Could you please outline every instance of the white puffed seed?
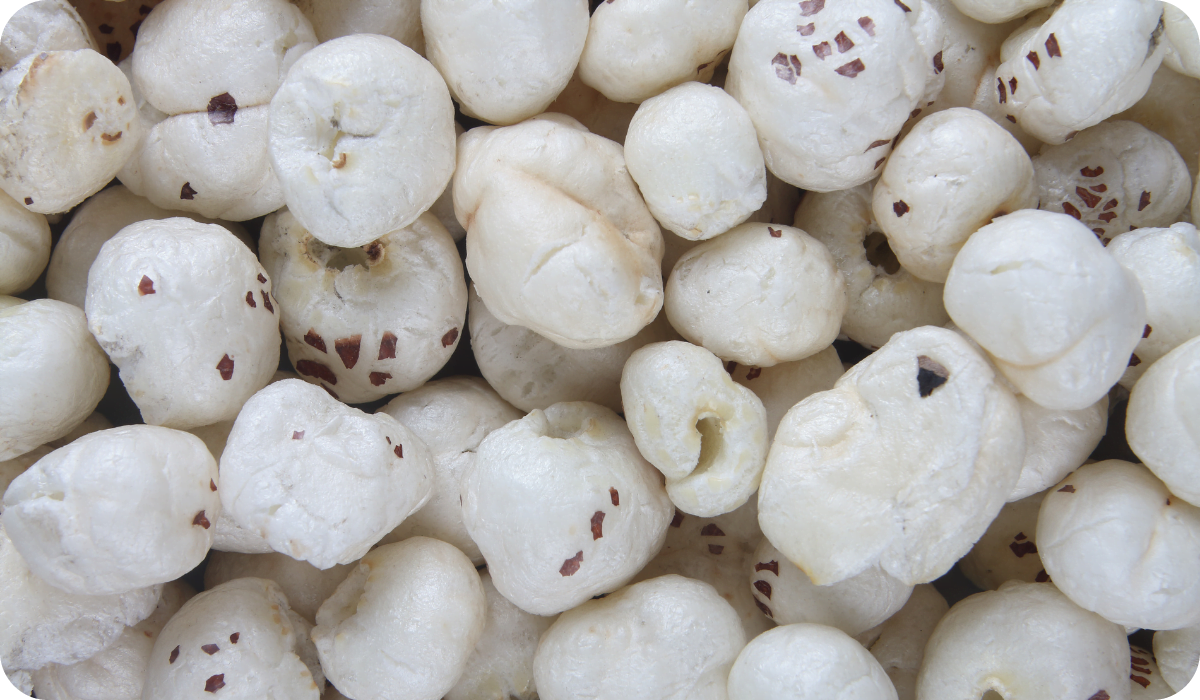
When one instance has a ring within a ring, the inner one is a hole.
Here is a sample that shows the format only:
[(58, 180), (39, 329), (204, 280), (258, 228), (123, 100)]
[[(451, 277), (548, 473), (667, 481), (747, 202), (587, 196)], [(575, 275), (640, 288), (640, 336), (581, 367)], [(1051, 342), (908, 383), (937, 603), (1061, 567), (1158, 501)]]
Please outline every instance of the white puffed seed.
[(1056, 7), (1048, 18), (1037, 13), (1004, 43), (991, 94), (1007, 118), (1048, 144), (1060, 144), (1070, 140), (1076, 133), (1132, 106), (1144, 95), (1163, 56), (1161, 3), (1154, 0), (1069, 0)]
[(1122, 266), (1131, 271), (1137, 277), (1146, 301), (1147, 315), (1142, 337), (1120, 382), (1122, 386), (1131, 389), (1148, 368), (1169, 352), (1188, 340), (1200, 335), (1200, 238), (1194, 225), (1180, 222), (1166, 228), (1145, 228), (1120, 234), (1109, 243), (1108, 250)]
[(89, 198), (73, 212), (71, 219), (56, 243), (47, 268), (46, 285), (49, 298), (69, 303), (82, 309), (85, 303), (88, 272), (103, 245), (125, 227), (141, 221), (177, 217), (188, 217), (200, 223), (220, 224), (253, 250), (256, 246), (243, 227), (235, 223), (216, 221), (185, 212), (160, 209), (148, 200), (133, 193), (125, 186), (119, 185), (107, 188)]
[(492, 314), (505, 323), (525, 326), (558, 344), (575, 350), (608, 346), (629, 339), (654, 319), (664, 301), (660, 265), (664, 247), (660, 230), (627, 171), (621, 145), (587, 132), (573, 119), (560, 115), (543, 115), (511, 127), (477, 127), (459, 139), (459, 158), (453, 186), (456, 216), (468, 231), (466, 264), (474, 287)]
[(587, 0), (421, 0), (421, 19), (426, 41), (426, 53), (443, 78), (465, 114), (493, 124), (513, 124), (543, 112), (568, 83), (584, 48), (590, 26)]
[(162, 596), (152, 614), (137, 624), (125, 628), (115, 642), (91, 658), (72, 665), (50, 664), (34, 672), (32, 678), (37, 698), (44, 700), (141, 700), (145, 678), (153, 647), (158, 635), (169, 620), (195, 592), (183, 580), (166, 583), (162, 589)]
[(726, 90), (745, 107), (755, 125), (768, 168), (782, 179), (801, 188), (823, 192), (840, 190), (860, 185), (876, 175), (891, 150), (891, 143), (914, 108), (925, 96), (929, 61), (907, 14), (924, 12), (926, 2), (899, 3), (871, 0), (827, 4), (818, 0), (762, 0), (744, 18), (730, 60)]
[(621, 411), (620, 378), (625, 363), (634, 351), (651, 343), (679, 338), (661, 312), (653, 321), (631, 338), (616, 344), (592, 349), (574, 349), (562, 346), (522, 326), (505, 324), (494, 316), (473, 288), (469, 292), (468, 320), (473, 354), (483, 376), (504, 399), (522, 411), (547, 408), (553, 404), (568, 401), (588, 401), (602, 405), (614, 411)]
[(262, 390), (249, 399), (237, 417), (221, 459), (222, 503), (236, 524), (265, 538), (275, 550), (325, 569), (354, 561), (429, 499), (433, 477), (432, 459), (427, 447), (399, 422), (385, 414), (370, 415), (335, 400), (322, 389), (297, 379), (285, 379)]
[(828, 249), (845, 280), (847, 301), (840, 332), (852, 340), (871, 348), (882, 347), (894, 333), (928, 325), (941, 326), (949, 320), (942, 302), (943, 285), (917, 278), (900, 265), (872, 211), (872, 185), (865, 184), (850, 189), (827, 193), (807, 192), (795, 213), (794, 226), (806, 231)]
[(1017, 399), (1025, 435), (1025, 456), (1020, 477), (1008, 499), (1012, 502), (1043, 491), (1083, 464), (1104, 436), (1108, 426), (1109, 400), (1107, 394), (1091, 406), (1076, 410), (1046, 409), (1023, 395), (1018, 394)]
[(132, 55), (132, 71), (139, 90), (155, 108), (167, 114), (210, 113), (229, 102), (217, 102), (222, 96), (230, 98), (238, 109), (266, 104), (272, 99), (292, 65), (318, 42), (311, 25), (298, 8), (283, 0), (238, 0), (216, 4), (202, 0), (166, 0), (155, 7), (139, 27), (135, 49)]
[(121, 379), (148, 424), (185, 429), (231, 419), (252, 394), (267, 384), (277, 367), (279, 349), (278, 316), (271, 302), (271, 282), (252, 252), (225, 228), (180, 217), (134, 223), (103, 244), (89, 272), (85, 308), (90, 329), (113, 363), (120, 368)]
[(1076, 410), (1095, 404), (1118, 381), (1145, 326), (1145, 303), (1136, 277), (1110, 256), (1094, 233), (1068, 215), (1034, 210), (1022, 210), (998, 219), (974, 233), (956, 257), (943, 293), (946, 308), (953, 321), (986, 351), (1001, 373), (1030, 399), (1046, 408)]
[(478, 447), (474, 466), (462, 479), (463, 523), (486, 559), (497, 591), (527, 612), (548, 616), (571, 608), (598, 594), (612, 592), (630, 580), (661, 549), (673, 511), (660, 474), (640, 455), (625, 423), (608, 409), (588, 402), (554, 404), (491, 432)]
[(632, 700), (681, 700), (688, 698), (724, 700), (726, 678), (737, 654), (747, 643), (736, 611), (709, 584), (675, 575), (667, 575), (632, 585), (599, 600), (592, 600), (562, 614), (543, 635), (533, 662), (538, 695), (546, 700), (578, 700), (601, 697), (623, 697)]
[(1195, 78), (1200, 78), (1200, 37), (1195, 26), (1186, 12), (1170, 3), (1163, 3), (1163, 10), (1165, 49), (1163, 64), (1180, 73)]
[(639, 103), (689, 80), (708, 82), (723, 57), (732, 47), (742, 20), (748, 9), (747, 0), (722, 0), (701, 4), (680, 0), (650, 0), (639, 2), (604, 3), (597, 6), (590, 20), (586, 42), (579, 60), (579, 74), (584, 83), (596, 89), (612, 101)]
[(1115, 459), (1084, 466), (1050, 489), (1040, 508), (1036, 541), (1042, 562), (1055, 585), (1077, 604), (1121, 625), (1157, 629), (1175, 629), (1200, 622), (1200, 510), (1172, 494), (1144, 467)]
[(222, 509), (216, 492), (217, 464), (201, 440), (189, 434), (155, 426), (134, 425), (94, 432), (45, 456), (10, 484), (4, 496), (4, 525), (14, 545), (39, 577), (64, 591), (80, 595), (120, 594), (180, 577), (202, 562), (214, 537), (210, 525)]
[(11, 542), (0, 523), (0, 657), (5, 671), (10, 674), (17, 670), (36, 670), (51, 663), (72, 664), (91, 658), (116, 641), (127, 626), (136, 624), (151, 614), (160, 598), (162, 586), (156, 585), (137, 589), (121, 595), (83, 596), (66, 593), (50, 585), (33, 573)]
[[(787, 412), (771, 447), (759, 492), (759, 521), (767, 538), (818, 585), (834, 584), (878, 564), (893, 577), (911, 585), (939, 578), (970, 549), (1002, 507), (1020, 472), (1024, 442), (1016, 400), (998, 383), (990, 366), (958, 335), (943, 329), (927, 327), (896, 334), (884, 347), (846, 372), (831, 391), (814, 394)], [(918, 425), (924, 439), (911, 439)]]
[(296, 0), (294, 4), (301, 10), (311, 23), (317, 39), (321, 43), (352, 34), (367, 33), (388, 36), (402, 43), (421, 55), (425, 54), (419, 0), (311, 0)]
[(8, 70), (28, 55), (50, 51), (88, 49), (99, 50), (97, 45), (88, 28), (76, 9), (66, 0), (36, 0), (18, 8), (3, 27), (3, 33), (0, 37), (0, 70)]
[(432, 214), (423, 214), (407, 227), (391, 231), (359, 248), (337, 248), (325, 245), (299, 223), (286, 208), (269, 216), (263, 224), (259, 247), (261, 260), (272, 280), (290, 360), (299, 373), (349, 403), (363, 403), (419, 387), (445, 364), (458, 344), (467, 309), (467, 291), (462, 264), (450, 235)]
[(1083, 222), (1107, 245), (1116, 235), (1138, 228), (1171, 226), (1185, 209), (1191, 196), (1192, 184), (1185, 162), (1171, 143), (1138, 123), (1118, 120), (1103, 123), (1081, 132), (1069, 142), (1058, 146), (1044, 146), (1033, 161), (1041, 209), (1069, 214)]
[(1028, 582), (1047, 582), (1049, 577), (1042, 565), (1036, 542), (1038, 513), (1046, 493), (1042, 492), (1006, 504), (973, 547), (958, 563), (959, 568), (969, 581), (980, 589), (995, 590), (1007, 580), (1018, 580)]
[(1153, 649), (1156, 662), (1164, 679), (1171, 688), (1177, 692), (1183, 691), (1197, 672), (1197, 667), (1200, 662), (1200, 624), (1174, 630), (1156, 631), (1153, 638)]
[(144, 136), (129, 81), (112, 62), (89, 48), (72, 51), (48, 51), (27, 56), (0, 76), (0, 188), (31, 211), (47, 214), (67, 211), (105, 186), (117, 173)]
[(479, 444), (492, 431), (522, 417), (523, 413), (504, 401), (484, 380), (474, 377), (459, 376), (433, 381), (395, 398), (377, 411), (391, 416), (404, 425), (426, 444), (433, 456), (433, 485), (430, 500), (382, 540), (385, 545), (415, 536), (427, 536), (452, 544), (466, 554), (476, 566), (484, 564), (483, 556), (463, 525), (460, 499), (462, 478), (474, 465)]
[(1123, 628), (1077, 606), (1051, 584), (1010, 581), (996, 590), (975, 594), (956, 604), (940, 621), (927, 645), (917, 685), (917, 698), (977, 698), (992, 690), (1002, 697), (1047, 700), (1062, 698), (1094, 698), (1129, 700), (1129, 647)]
[(438, 700), (456, 684), (484, 632), (487, 611), (486, 598), (480, 579), (469, 559), (453, 546), (430, 538), (418, 537), (381, 547), (368, 554), (319, 610), (312, 636), (330, 682), (354, 698), (396, 697), (397, 688), (403, 688), (402, 697), (414, 700)]
[(24, 291), (37, 280), (50, 258), (51, 243), (50, 228), (45, 216), (28, 210), (4, 193), (0, 191), (0, 294), (9, 295)]
[(1186, 163), (1193, 180), (1197, 177), (1200, 152), (1200, 133), (1191, 127), (1200, 115), (1200, 82), (1163, 66), (1155, 73), (1150, 86), (1144, 97), (1132, 107), (1115, 117), (1137, 122), (1170, 141)]
[(363, 246), (391, 231), (408, 226), (440, 197), (453, 173), (455, 156), (453, 105), (444, 82), (430, 63), (395, 39), (378, 35), (356, 34), (325, 42), (296, 61), (270, 104), (269, 153), (290, 211), (313, 235), (326, 244), (345, 247)]
[(711, 517), (732, 511), (745, 503), (757, 489), (768, 447), (766, 412), (757, 396), (750, 390), (735, 383), (723, 367), (720, 359), (705, 349), (682, 341), (650, 344), (633, 353), (624, 367), (621, 382), (623, 412), (639, 452), (667, 478), (666, 491), (676, 507), (688, 514)]
[(872, 566), (857, 575), (828, 586), (815, 586), (807, 575), (788, 560), (765, 537), (757, 548), (748, 571), (753, 594), (763, 610), (769, 610), (771, 618), (779, 624), (814, 623), (834, 627), (852, 636), (857, 636), (881, 624), (902, 608), (913, 591), (913, 586), (905, 584), (892, 577), (877, 566)]
[(721, 89), (695, 82), (686, 82), (644, 102), (632, 119), (625, 142), (626, 163), (651, 212), (664, 227), (684, 238), (702, 240), (721, 234), (750, 217), (767, 200), (766, 171), (753, 124), (740, 104)]
[(203, 592), (188, 601), (163, 629), (152, 650), (142, 697), (146, 700), (205, 700), (215, 697), (248, 700), (276, 697), (292, 700), (316, 700), (321, 696), (318, 681), (304, 661), (312, 646), (303, 620), (293, 614), (283, 593), (273, 581), (255, 578), (241, 578)]
[(954, 6), (964, 14), (980, 22), (992, 24), (999, 24), (1023, 17), (1033, 11), (1052, 4), (1046, 0), (954, 0)]
[(118, 175), (127, 187), (164, 209), (179, 209), (209, 217), (240, 221), (262, 216), (279, 208), (284, 202), (284, 194), (268, 154), (268, 105), (236, 106), (221, 104), (209, 112), (192, 112), (168, 116), (148, 126), (146, 135)]
[[(114, 427), (101, 413), (95, 412), (64, 436), (9, 460), (0, 461), (0, 495), (7, 488), (11, 481), (28, 469), (32, 465), (55, 449), (65, 446), (84, 435)], [(0, 513), (4, 507), (0, 502)]]
[(318, 608), (329, 597), (352, 570), (352, 565), (336, 565), (325, 570), (318, 569), (310, 564), (280, 553), (252, 554), (216, 551), (208, 557), (204, 574), (204, 588), (210, 590), (221, 584), (240, 578), (261, 578), (274, 582), (286, 597), (292, 611), (309, 621), (315, 620)]
[(50, 441), (64, 436), (94, 410), (104, 395), (109, 383), (108, 361), (87, 328), (87, 320), (80, 309), (58, 301), (40, 299), (0, 309), (0, 385), (3, 389), (4, 400), (0, 402), (0, 460), (12, 459)]
[(944, 283), (955, 256), (970, 235), (997, 216), (1038, 205), (1034, 184), (1034, 167), (1020, 143), (981, 112), (965, 108), (951, 108), (922, 119), (893, 151), (873, 192), (873, 216), (887, 236), (893, 253), (905, 269), (924, 280)]
[(768, 447), (782, 418), (793, 406), (814, 393), (831, 389), (845, 371), (833, 345), (800, 361), (783, 363), (766, 368), (739, 365), (732, 361), (725, 363), (725, 369), (737, 383), (750, 389), (761, 400), (766, 411), (768, 438)]
[(539, 640), (556, 618), (529, 614), (511, 603), (496, 590), (485, 570), (480, 577), (486, 599), (487, 610), (484, 631), (455, 686), (445, 694), (445, 700), (483, 700), (500, 697), (510, 700), (537, 700), (538, 695), (534, 677), (533, 663)]
[(836, 337), (847, 305), (844, 280), (827, 248), (804, 231), (790, 226), (747, 223), (687, 251), (677, 262), (669, 278), (664, 310), (673, 327), (690, 342), (704, 347), (723, 359), (763, 367), (803, 359), (828, 347)]
[(898, 700), (916, 700), (916, 683), (923, 660), (925, 647), (938, 622), (949, 609), (947, 602), (932, 584), (920, 584), (914, 588), (905, 606), (879, 626), (856, 637), (881, 664), (897, 692)]
[(800, 623), (774, 628), (750, 641), (740, 653), (730, 672), (727, 686), (729, 700), (757, 700), (763, 698), (775, 698), (779, 700), (897, 700), (897, 694), (879, 662), (864, 648), (839, 629), (819, 624)]
[(1196, 482), (1200, 471), (1200, 426), (1195, 419), (1200, 408), (1200, 336), (1176, 348), (1158, 361), (1135, 384), (1129, 400), (1125, 431), (1129, 445), (1146, 466), (1176, 495), (1194, 505), (1200, 505), (1200, 488)]
[(752, 499), (738, 509), (712, 518), (699, 518), (676, 511), (667, 532), (666, 542), (657, 556), (638, 573), (633, 582), (640, 582), (668, 574), (675, 574), (707, 583), (715, 588), (720, 595), (731, 604), (739, 616), (747, 639), (751, 639), (776, 625), (767, 615), (746, 584), (746, 572), (753, 562), (755, 549), (764, 540), (757, 521), (757, 503)]

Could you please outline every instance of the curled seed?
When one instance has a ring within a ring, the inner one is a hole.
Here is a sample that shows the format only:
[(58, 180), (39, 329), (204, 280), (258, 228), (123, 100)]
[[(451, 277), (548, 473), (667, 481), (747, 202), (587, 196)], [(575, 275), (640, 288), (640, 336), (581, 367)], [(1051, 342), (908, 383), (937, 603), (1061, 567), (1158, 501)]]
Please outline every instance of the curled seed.
[(887, 145), (891, 142), (887, 139), (873, 141), (864, 152), (864, 153), (875, 148)]
[(998, 100), (1000, 104), (1005, 104), (1007, 100), (1007, 93), (1005, 85), (1002, 78), (997, 78)]
[(1068, 202), (1063, 202), (1062, 206), (1064, 213), (1068, 214), (1072, 216), (1078, 220), (1081, 220), (1081, 213), (1078, 209)]
[(335, 169), (339, 169), (343, 168), (346, 164), (347, 160), (347, 154), (343, 152), (339, 154), (338, 159), (331, 162), (331, 166)]
[(943, 57), (943, 52), (939, 51), (932, 59), (933, 66), (935, 70), (935, 74), (940, 74), (944, 70)]
[(1005, 115), (1005, 118), (1012, 123), (1017, 123), (1017, 119), (1012, 115)]
[(899, 0), (894, 0), (895, 4), (901, 8), (905, 13), (911, 12), (911, 8)]
[(92, 127), (96, 120), (97, 116), (94, 111), (89, 111), (87, 115), (85, 115), (84, 122), (84, 129), (88, 130)]
[(1136, 676), (1131, 674), (1130, 679), (1145, 688), (1150, 685), (1150, 681), (1145, 678), (1140, 676)]

